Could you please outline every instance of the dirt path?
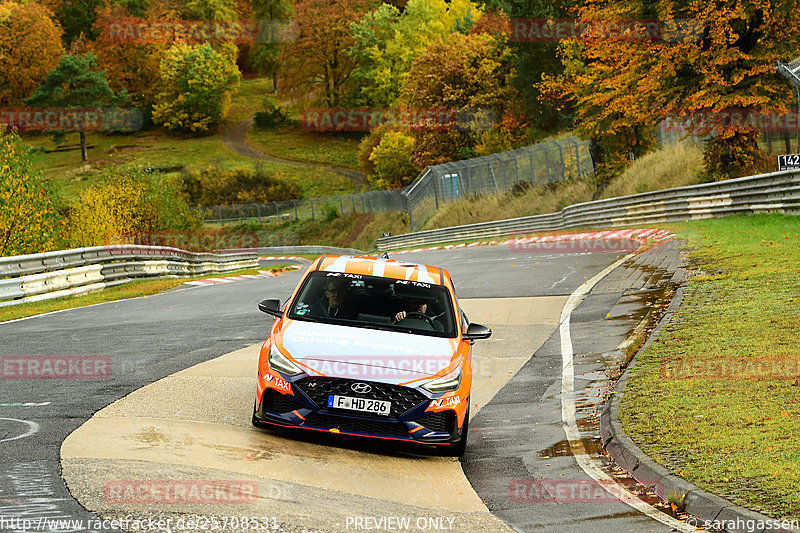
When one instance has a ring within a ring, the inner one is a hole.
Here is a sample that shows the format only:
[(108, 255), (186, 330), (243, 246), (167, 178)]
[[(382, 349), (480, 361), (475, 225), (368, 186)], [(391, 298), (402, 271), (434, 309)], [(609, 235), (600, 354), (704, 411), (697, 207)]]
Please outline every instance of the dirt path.
[(295, 161), (276, 157), (262, 153), (248, 144), (246, 138), (247, 133), (254, 123), (253, 116), (245, 119), (229, 130), (224, 133), (224, 142), (229, 149), (238, 154), (251, 159), (269, 161), (300, 166), (311, 167), (328, 170), (348, 178), (354, 183), (354, 192), (362, 192), (369, 189), (369, 185), (365, 175), (359, 171), (320, 164)]

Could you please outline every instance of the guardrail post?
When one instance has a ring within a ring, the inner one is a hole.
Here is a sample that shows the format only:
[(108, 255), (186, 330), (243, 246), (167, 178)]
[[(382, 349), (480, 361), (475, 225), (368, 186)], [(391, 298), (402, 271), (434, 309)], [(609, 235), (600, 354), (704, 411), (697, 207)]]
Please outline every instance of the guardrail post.
[(312, 220), (316, 219), (315, 218), (315, 215), (313, 198), (312, 197), (309, 201), (311, 206), (311, 210)]
[(338, 196), (340, 203), (340, 212), (343, 217), (344, 213), (343, 200), (341, 195)]
[(258, 204), (256, 203), (252, 204), (256, 207), (257, 211), (257, 215), (259, 223), (260, 225), (262, 222), (260, 212), (260, 208)]
[(221, 210), (221, 206), (217, 206), (218, 214), (218, 219), (221, 225), (224, 225), (224, 222), (222, 218)]
[(410, 198), (406, 195), (402, 195), (402, 196), (405, 200), (405, 202), (407, 209), (409, 217), (409, 221), (410, 231), (414, 231), (413, 215), (413, 211)]
[(275, 212), (276, 220), (279, 219), (279, 208), (277, 202), (273, 201), (272, 203), (274, 204), (275, 208)]

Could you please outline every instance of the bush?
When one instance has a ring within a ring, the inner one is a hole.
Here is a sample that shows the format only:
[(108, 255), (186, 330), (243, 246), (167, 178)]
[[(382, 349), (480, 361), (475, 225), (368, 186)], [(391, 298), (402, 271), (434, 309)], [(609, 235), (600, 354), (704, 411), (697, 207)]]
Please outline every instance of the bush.
[(240, 203), (261, 203), (297, 199), (301, 197), (299, 190), (294, 184), (285, 181), (258, 165), (254, 171), (244, 170), (225, 171), (212, 166), (200, 171), (185, 172), (183, 176), (183, 190), (187, 195), (192, 205), (224, 205)]
[(269, 96), (265, 96), (262, 102), (264, 110), (255, 114), (254, 118), (256, 127), (262, 130), (269, 129), (284, 124), (288, 121), (289, 116), (284, 108), (274, 103), (274, 102)]
[(100, 183), (82, 192), (79, 198), (71, 207), (69, 214), (68, 233), (73, 246), (94, 246), (125, 241), (125, 236), (148, 234), (163, 231), (182, 231), (193, 230), (201, 226), (198, 214), (191, 209), (175, 180), (151, 169), (139, 169), (118, 167), (111, 170)]
[(6, 134), (4, 127), (0, 124), (0, 256), (5, 256), (44, 252), (57, 248), (61, 241), (61, 216), (57, 208), (56, 196), (53, 190), (37, 171), (33, 170), (29, 153), (16, 133)]
[(373, 151), (380, 143), (387, 130), (383, 128), (377, 128), (370, 131), (370, 133), (362, 139), (359, 145), (357, 157), (361, 170), (368, 176), (375, 175), (375, 164), (369, 159)]
[(406, 186), (412, 182), (417, 173), (412, 163), (412, 152), (414, 148), (414, 138), (399, 131), (388, 131), (369, 157), (370, 161), (375, 165), (374, 179), (369, 177), (375, 189), (396, 189)]
[(755, 131), (733, 133), (725, 132), (718, 136), (712, 137), (706, 141), (703, 152), (704, 168), (700, 175), (702, 180), (708, 182), (736, 178), (771, 170), (774, 164), (772, 158), (767, 156), (760, 151), (757, 144), (759, 133)]

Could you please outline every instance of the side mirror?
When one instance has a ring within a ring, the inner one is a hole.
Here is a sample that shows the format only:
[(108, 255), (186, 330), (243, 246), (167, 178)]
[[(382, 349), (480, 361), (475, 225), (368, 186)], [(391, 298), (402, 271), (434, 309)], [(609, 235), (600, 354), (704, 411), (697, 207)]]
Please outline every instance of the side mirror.
[(467, 331), (462, 337), (467, 340), (471, 340), (486, 339), (490, 337), (493, 331), (488, 327), (480, 324), (475, 323), (471, 323), (468, 327)]
[(284, 315), (280, 309), (280, 300), (276, 299), (266, 299), (259, 302), (258, 306), (259, 310), (263, 312), (274, 316), (279, 318)]

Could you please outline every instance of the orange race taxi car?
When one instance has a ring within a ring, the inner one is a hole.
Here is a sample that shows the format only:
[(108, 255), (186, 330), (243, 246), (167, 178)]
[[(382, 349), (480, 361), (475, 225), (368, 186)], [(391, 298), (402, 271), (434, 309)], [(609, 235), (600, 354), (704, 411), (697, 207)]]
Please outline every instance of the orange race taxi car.
[(459, 305), (449, 273), (442, 268), (379, 257), (327, 255), (315, 259), (284, 306), (276, 298), (260, 301), (259, 310), (275, 316), (270, 335), (261, 347), (253, 421), (254, 426), (298, 428), (343, 435), (387, 439), (435, 447), (445, 455), (461, 456), (466, 446), (472, 376), (471, 350), (474, 340), (490, 337), (490, 328), (469, 322)]

